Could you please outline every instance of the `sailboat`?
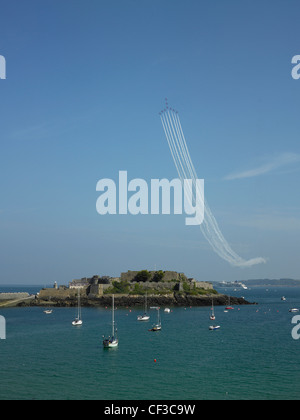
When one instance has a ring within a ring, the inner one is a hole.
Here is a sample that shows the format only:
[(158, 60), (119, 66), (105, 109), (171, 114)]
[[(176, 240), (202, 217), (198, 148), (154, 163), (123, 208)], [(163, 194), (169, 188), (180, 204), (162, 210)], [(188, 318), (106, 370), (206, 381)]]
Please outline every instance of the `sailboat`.
[(119, 342), (118, 338), (117, 337), (117, 329), (115, 328), (114, 311), (114, 294), (112, 297), (112, 335), (107, 338), (104, 338), (104, 336), (103, 335), (104, 340), (103, 339), (103, 344), (104, 348), (114, 348), (118, 346)]
[(231, 306), (230, 305), (230, 295), (229, 297), (229, 305), (225, 308), (228, 312), (228, 310), (232, 310), (235, 308)]
[(145, 299), (145, 310), (143, 315), (139, 315), (137, 318), (138, 321), (147, 321), (151, 318), (150, 317), (147, 313), (147, 294), (146, 292)]
[(158, 314), (158, 316), (157, 323), (153, 325), (154, 326), (150, 329), (148, 330), (151, 331), (156, 332), (161, 330), (161, 326), (160, 311), (160, 307), (152, 307), (149, 309), (156, 309)]
[(211, 313), (210, 320), (215, 320), (216, 319), (214, 311), (213, 298), (212, 300), (212, 306), (211, 310), (212, 312)]
[(84, 323), (83, 322), (81, 318), (81, 313), (80, 296), (80, 291), (78, 288), (78, 315), (72, 323), (73, 326), (80, 326)]

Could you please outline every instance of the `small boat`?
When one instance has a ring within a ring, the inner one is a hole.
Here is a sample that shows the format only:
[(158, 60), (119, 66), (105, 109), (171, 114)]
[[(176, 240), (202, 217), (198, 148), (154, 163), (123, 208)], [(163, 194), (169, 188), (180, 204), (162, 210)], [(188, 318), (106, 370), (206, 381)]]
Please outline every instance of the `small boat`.
[(78, 288), (78, 315), (72, 323), (73, 326), (80, 326), (84, 323), (83, 322), (81, 318), (81, 313), (80, 296), (80, 292)]
[(284, 296), (282, 297), (281, 298), (282, 301), (286, 301), (286, 299)]
[(150, 317), (147, 313), (147, 295), (146, 293), (145, 300), (145, 311), (143, 315), (139, 315), (137, 318), (138, 321), (147, 321), (151, 318)]
[(75, 326), (79, 326), (83, 324), (83, 321), (80, 319), (76, 318), (73, 322), (72, 320), (72, 325)]
[(170, 308), (165, 308), (164, 311), (166, 313), (170, 313), (171, 312)]
[(151, 307), (151, 309), (156, 309), (158, 314), (158, 316), (157, 323), (150, 329), (148, 330), (151, 331), (156, 332), (161, 330), (161, 325), (160, 312), (160, 308), (158, 307)]
[(103, 344), (104, 348), (114, 348), (118, 347), (119, 341), (118, 343), (118, 338), (117, 338), (114, 336), (110, 337), (107, 337), (109, 338), (103, 340)]
[(112, 335), (105, 339), (103, 335), (103, 344), (104, 348), (114, 348), (118, 347), (119, 341), (117, 337), (117, 329), (115, 328), (114, 311), (114, 294), (112, 297)]
[(213, 331), (214, 330), (220, 329), (222, 327), (218, 326), (211, 326), (210, 325), (209, 330)]
[(230, 306), (230, 295), (229, 297), (229, 303), (227, 307), (225, 308), (227, 311), (230, 310), (234, 310), (234, 307)]
[(150, 329), (149, 330), (149, 331), (156, 332), (161, 330), (161, 326), (159, 325), (155, 325)]
[(213, 298), (212, 300), (212, 306), (211, 311), (212, 311), (210, 316), (210, 320), (215, 320), (216, 319), (214, 311)]
[(144, 315), (139, 315), (137, 318), (138, 321), (148, 321), (150, 318), (150, 316), (145, 313)]
[(293, 308), (289, 310), (289, 312), (294, 313), (300, 312), (299, 311), (299, 309), (295, 308)]
[(45, 310), (44, 313), (48, 315), (53, 313), (53, 310)]

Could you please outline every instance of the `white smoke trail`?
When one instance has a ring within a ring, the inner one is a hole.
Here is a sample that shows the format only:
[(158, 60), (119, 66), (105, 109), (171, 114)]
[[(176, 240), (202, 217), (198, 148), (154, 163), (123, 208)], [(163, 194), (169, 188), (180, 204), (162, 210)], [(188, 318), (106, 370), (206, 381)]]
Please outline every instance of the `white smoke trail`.
[[(183, 184), (184, 179), (193, 179), (193, 185), (196, 186), (197, 175), (189, 153), (178, 114), (175, 110), (170, 109), (168, 108), (160, 113), (161, 120), (166, 138), (179, 176)], [(203, 234), (214, 250), (219, 256), (234, 266), (243, 267), (250, 267), (257, 264), (266, 263), (265, 259), (261, 257), (245, 260), (233, 251), (221, 232), (216, 220), (212, 213), (208, 204), (203, 195), (203, 191), (197, 190), (198, 197), (204, 200), (205, 208), (204, 214), (205, 214), (204, 220), (200, 227)], [(190, 189), (187, 195), (187, 198), (194, 196)]]

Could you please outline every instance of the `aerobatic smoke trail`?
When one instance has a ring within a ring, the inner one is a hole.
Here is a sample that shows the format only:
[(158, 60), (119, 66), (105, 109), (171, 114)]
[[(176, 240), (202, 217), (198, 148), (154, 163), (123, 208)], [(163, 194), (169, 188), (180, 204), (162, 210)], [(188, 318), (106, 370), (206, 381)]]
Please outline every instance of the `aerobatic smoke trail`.
[[(166, 108), (159, 113), (165, 134), (177, 171), (182, 183), (184, 182), (184, 179), (192, 179), (194, 187), (196, 188), (196, 181), (198, 178), (190, 156), (182, 128), (179, 117), (178, 112), (169, 107), (166, 98)], [(261, 257), (245, 260), (233, 251), (221, 232), (216, 220), (211, 211), (207, 202), (204, 198), (203, 191), (197, 190), (197, 194), (205, 203), (204, 220), (200, 227), (203, 234), (214, 250), (219, 256), (234, 266), (243, 267), (250, 267), (257, 264), (266, 263), (265, 259)], [(187, 199), (190, 200), (194, 195), (190, 190)]]

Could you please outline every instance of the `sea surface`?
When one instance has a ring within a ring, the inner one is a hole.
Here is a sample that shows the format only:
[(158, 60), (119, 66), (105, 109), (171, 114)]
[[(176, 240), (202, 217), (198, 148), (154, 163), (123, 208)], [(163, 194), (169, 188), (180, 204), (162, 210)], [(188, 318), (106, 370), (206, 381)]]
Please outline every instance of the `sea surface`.
[[(111, 310), (103, 308), (82, 308), (83, 326), (74, 328), (71, 323), (76, 314), (76, 308), (55, 308), (51, 316), (44, 314), (43, 309), (34, 307), (0, 309), (0, 314), (6, 318), (6, 340), (0, 340), (0, 399), (49, 400), (57, 399), (142, 400), (226, 400), (275, 399), (298, 400), (300, 396), (300, 340), (294, 340), (291, 335), (293, 314), (288, 312), (291, 307), (300, 307), (300, 288), (260, 287), (249, 290), (217, 289), (221, 292), (243, 297), (259, 305), (235, 307), (233, 311), (224, 314), (224, 307), (216, 307), (216, 324), (222, 327), (216, 331), (208, 331), (212, 323), (209, 319), (210, 309), (201, 307), (171, 308), (172, 312), (168, 314), (162, 311), (162, 331), (154, 333), (148, 331), (156, 319), (156, 310), (148, 310), (152, 317), (148, 323), (138, 322), (137, 317), (143, 309), (116, 309), (115, 316), (118, 328), (119, 344), (118, 349), (103, 349), (101, 336), (111, 334)], [(41, 287), (0, 287), (0, 292), (13, 291), (25, 291), (36, 293)], [(287, 299), (286, 303), (281, 301), (283, 294)]]

